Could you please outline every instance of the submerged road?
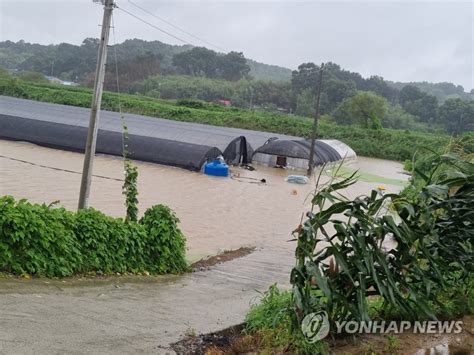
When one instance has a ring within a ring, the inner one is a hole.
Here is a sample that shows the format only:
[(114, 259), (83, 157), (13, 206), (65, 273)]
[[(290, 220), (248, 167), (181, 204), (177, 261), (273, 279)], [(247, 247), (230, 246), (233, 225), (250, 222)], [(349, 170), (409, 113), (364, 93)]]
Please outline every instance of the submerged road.
[(147, 353), (172, 354), (169, 344), (177, 341), (187, 333), (205, 333), (225, 328), (242, 322), (251, 302), (257, 299), (259, 292), (263, 292), (273, 283), (288, 284), (289, 272), (294, 262), (289, 250), (270, 250), (260, 249), (249, 255), (214, 267), (210, 271), (198, 272), (182, 276), (158, 277), (144, 277), (129, 279), (119, 277), (107, 280), (68, 280), (64, 282), (56, 280), (0, 280), (0, 353), (17, 354), (109, 353)]

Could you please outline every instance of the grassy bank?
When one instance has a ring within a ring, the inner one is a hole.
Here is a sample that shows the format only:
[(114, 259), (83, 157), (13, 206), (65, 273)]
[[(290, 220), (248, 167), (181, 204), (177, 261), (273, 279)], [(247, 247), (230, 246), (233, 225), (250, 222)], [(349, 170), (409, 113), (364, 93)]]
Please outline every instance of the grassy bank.
[[(213, 125), (265, 131), (302, 137), (309, 137), (313, 120), (307, 118), (283, 114), (228, 108), (206, 103), (179, 102), (159, 100), (137, 95), (121, 95), (122, 108), (126, 112), (181, 121), (194, 122)], [(448, 135), (442, 135), (386, 129), (382, 130), (371, 130), (353, 126), (344, 126), (322, 121), (319, 126), (319, 137), (327, 139), (337, 139), (351, 146), (358, 155), (379, 158), (401, 161), (412, 158), (414, 152), (421, 147), (431, 147), (435, 149), (441, 146), (445, 146), (449, 140)], [(2, 79), (0, 83), (0, 95), (11, 96), (40, 101), (83, 107), (90, 107), (92, 94), (91, 90), (84, 88), (69, 88), (52, 85), (46, 85), (26, 83), (15, 79)], [(104, 92), (102, 108), (106, 110), (116, 111), (118, 107), (117, 93)]]

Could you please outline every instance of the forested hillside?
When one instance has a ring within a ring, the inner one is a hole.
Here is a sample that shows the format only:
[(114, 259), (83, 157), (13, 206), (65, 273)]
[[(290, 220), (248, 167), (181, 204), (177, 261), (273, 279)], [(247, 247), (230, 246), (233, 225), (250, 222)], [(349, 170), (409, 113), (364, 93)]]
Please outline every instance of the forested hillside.
[(447, 99), (452, 98), (469, 99), (474, 100), (474, 88), (469, 93), (464, 91), (464, 88), (460, 85), (456, 85), (452, 83), (448, 82), (435, 83), (423, 82), (409, 82), (411, 83), (394, 82), (386, 81), (389, 85), (400, 90), (407, 85), (414, 86), (426, 93), (436, 97), (439, 101), (443, 102)]
[[(301, 64), (294, 71), (276, 66), (259, 63), (247, 58), (240, 52), (219, 53), (202, 47), (180, 46), (169, 45), (158, 41), (147, 41), (132, 39), (111, 47), (107, 65), (105, 88), (117, 92), (117, 78), (121, 92), (143, 95), (161, 99), (194, 99), (210, 102), (225, 102), (237, 107), (276, 112), (312, 117), (315, 112), (315, 99), (318, 88), (319, 66), (310, 62)], [(346, 70), (334, 63), (328, 62), (324, 67), (320, 111), (327, 120), (342, 125), (356, 125), (368, 129), (389, 128), (429, 132), (445, 132), (456, 135), (474, 130), (474, 103), (471, 93), (465, 93), (463, 87), (448, 83), (394, 83), (376, 75), (365, 78), (359, 73)], [(47, 46), (23, 42), (0, 42), (0, 65), (25, 81), (34, 82), (45, 82), (44, 75), (54, 76), (89, 87), (93, 85), (98, 39), (88, 38), (79, 46), (64, 43)]]
[[(22, 71), (33, 71), (56, 76), (66, 80), (83, 80), (95, 67), (97, 53), (98, 39), (92, 38), (86, 38), (80, 46), (63, 43), (56, 45), (46, 45), (34, 44), (23, 41), (14, 42), (10, 41), (0, 42), (0, 66), (9, 69), (16, 69)], [(154, 56), (159, 60), (159, 73), (168, 73), (175, 72), (172, 62), (173, 56), (191, 49), (190, 45), (171, 45), (158, 41), (146, 41), (138, 39), (129, 39), (116, 46), (117, 56), (120, 62), (131, 61), (137, 57)], [(250, 69), (249, 74), (256, 79), (279, 81), (287, 81), (291, 79), (291, 70), (277, 66), (264, 64), (248, 59), (247, 63)]]

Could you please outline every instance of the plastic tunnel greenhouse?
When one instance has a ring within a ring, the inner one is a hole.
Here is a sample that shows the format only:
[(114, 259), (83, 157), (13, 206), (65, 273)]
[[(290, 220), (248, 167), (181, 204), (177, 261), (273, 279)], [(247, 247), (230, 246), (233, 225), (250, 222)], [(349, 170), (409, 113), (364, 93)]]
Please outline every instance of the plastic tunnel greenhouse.
[[(255, 160), (269, 165), (277, 161), (271, 158), (283, 153), (288, 158), (307, 159), (309, 149), (301, 138), (271, 133), (170, 120), (125, 113), (125, 118), (129, 134), (129, 155), (132, 159), (179, 167), (198, 172), (205, 163), (222, 155), (230, 165), (248, 164)], [(6, 139), (30, 142), (49, 147), (80, 152), (84, 152), (90, 113), (90, 109), (35, 101), (9, 97), (0, 96), (0, 139)], [(119, 112), (101, 111), (97, 144), (97, 153), (122, 156), (122, 122)], [(349, 147), (338, 141), (318, 141), (316, 152), (317, 163), (337, 160), (344, 156), (344, 151), (356, 155)]]
[[(300, 169), (307, 169), (309, 162), (309, 157), (311, 149), (311, 142), (304, 140), (285, 140), (275, 139), (260, 147), (253, 153), (253, 161), (268, 166), (279, 166)], [(355, 158), (356, 154), (350, 147), (339, 141), (335, 140), (316, 140), (314, 151), (314, 164), (316, 166), (339, 161), (343, 159), (349, 160)]]
[[(205, 162), (216, 158), (222, 154), (219, 148), (144, 136), (130, 134), (128, 146), (129, 158), (143, 161), (184, 168), (190, 170), (199, 171)], [(87, 136), (87, 127), (76, 126), (53, 122), (47, 122), (29, 119), (0, 115), (0, 138), (32, 142), (36, 144), (48, 147), (80, 152), (84, 152)], [(122, 156), (122, 132), (99, 130), (96, 149), (97, 153), (118, 156)]]

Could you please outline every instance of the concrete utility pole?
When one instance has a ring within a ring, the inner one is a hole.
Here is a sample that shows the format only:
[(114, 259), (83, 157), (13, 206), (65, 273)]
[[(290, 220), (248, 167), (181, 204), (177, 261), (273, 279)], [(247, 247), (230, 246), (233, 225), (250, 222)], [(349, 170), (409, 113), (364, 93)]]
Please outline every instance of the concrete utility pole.
[(311, 143), (309, 161), (307, 173), (307, 177), (311, 177), (314, 169), (314, 157), (315, 143), (317, 132), (317, 127), (319, 115), (320, 98), (321, 94), (322, 82), (324, 63), (322, 63), (320, 68), (319, 77), (319, 82), (317, 96), (316, 105), (316, 109), (313, 126), (311, 138)]
[(99, 116), (101, 105), (104, 78), (105, 74), (105, 67), (107, 55), (107, 49), (110, 29), (112, 12), (114, 7), (114, 0), (101, 0), (104, 5), (104, 10), (101, 35), (96, 70), (93, 95), (88, 133), (86, 145), (81, 184), (78, 207), (78, 210), (89, 207), (89, 200), (91, 179), (96, 146), (99, 122)]

